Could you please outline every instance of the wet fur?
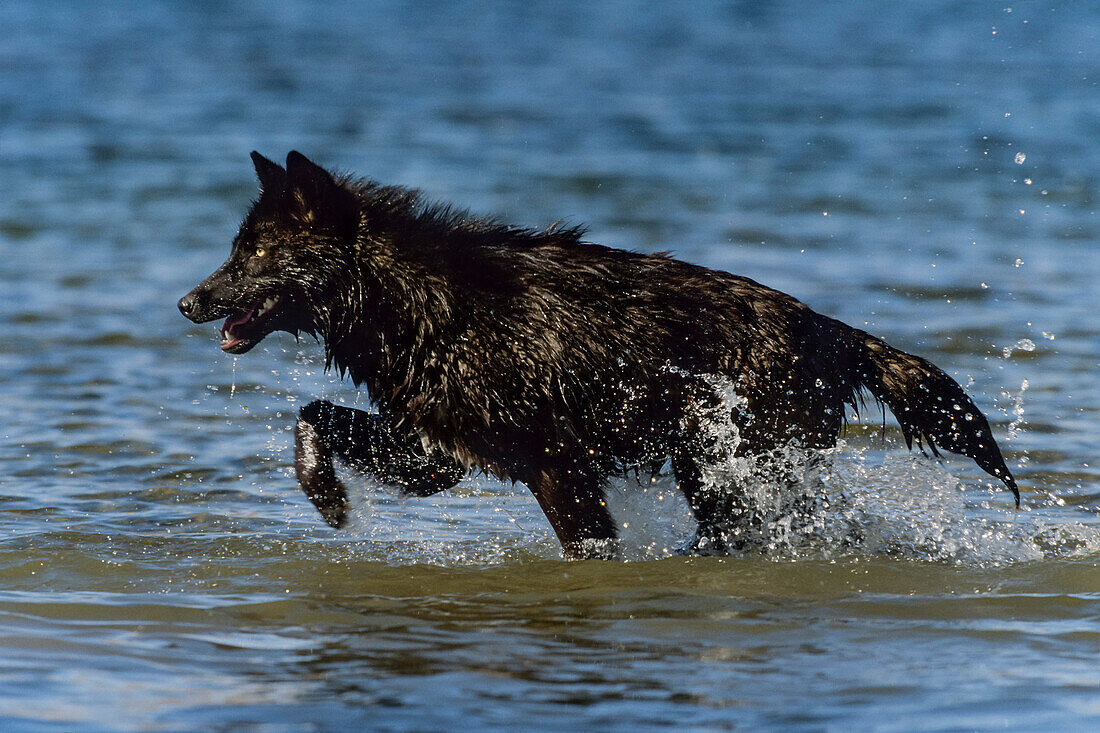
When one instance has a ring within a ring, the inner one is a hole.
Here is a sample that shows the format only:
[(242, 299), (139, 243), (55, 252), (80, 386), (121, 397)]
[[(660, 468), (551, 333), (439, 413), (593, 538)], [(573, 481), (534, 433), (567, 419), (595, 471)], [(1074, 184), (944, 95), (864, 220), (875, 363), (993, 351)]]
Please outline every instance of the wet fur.
[[(879, 339), (814, 311), (790, 296), (745, 278), (656, 254), (641, 254), (585, 243), (580, 228), (527, 229), (425, 202), (417, 191), (332, 175), (293, 151), (285, 168), (253, 153), (262, 192), (241, 227), (227, 263), (180, 302), (185, 315), (199, 322), (230, 315), (277, 293), (280, 306), (255, 334), (257, 344), (267, 329), (311, 333), (324, 344), (328, 363), (367, 389), (378, 415), (313, 402), (299, 419), (296, 463), (303, 488), (333, 526), (341, 524), (347, 507), (342, 485), (325, 471), (335, 456), (385, 474), (385, 465), (405, 465), (434, 479), (416, 485), (391, 470), (387, 479), (419, 495), (448, 487), (471, 467), (530, 487), (571, 557), (604, 553), (616, 530), (602, 499), (609, 475), (670, 461), (705, 535), (718, 536), (723, 520), (699, 478), (711, 451), (698, 429), (700, 416), (717, 404), (713, 377), (726, 378), (746, 401), (734, 414), (743, 454), (764, 454), (791, 443), (814, 449), (834, 446), (848, 405), (856, 408), (864, 389), (891, 408), (908, 439), (962, 453), (1017, 492), (984, 416), (953, 379), (924, 359), (894, 349)], [(251, 337), (234, 348), (246, 351), (254, 345)]]

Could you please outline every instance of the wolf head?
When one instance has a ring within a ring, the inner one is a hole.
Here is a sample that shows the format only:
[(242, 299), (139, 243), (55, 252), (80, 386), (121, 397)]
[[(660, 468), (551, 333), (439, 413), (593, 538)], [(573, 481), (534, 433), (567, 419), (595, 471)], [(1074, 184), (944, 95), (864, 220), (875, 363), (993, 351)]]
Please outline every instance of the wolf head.
[(260, 195), (243, 221), (226, 262), (178, 302), (179, 310), (197, 324), (223, 318), (221, 350), (234, 354), (244, 354), (275, 330), (310, 333), (330, 343), (354, 305), (348, 302), (349, 289), (357, 281), (356, 236), (360, 219), (358, 198), (346, 181), (340, 181), (296, 151), (289, 152), (285, 168), (255, 152), (250, 153), (260, 185)]

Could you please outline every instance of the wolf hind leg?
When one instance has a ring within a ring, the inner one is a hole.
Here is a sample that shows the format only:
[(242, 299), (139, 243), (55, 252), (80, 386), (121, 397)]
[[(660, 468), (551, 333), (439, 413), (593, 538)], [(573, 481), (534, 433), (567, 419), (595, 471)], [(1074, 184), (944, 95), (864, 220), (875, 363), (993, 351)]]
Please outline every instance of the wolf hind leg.
[(737, 477), (726, 476), (724, 485), (711, 486), (703, 478), (703, 463), (698, 459), (681, 456), (673, 459), (672, 464), (678, 487), (685, 496), (698, 524), (694, 538), (681, 550), (686, 555), (724, 555), (752, 548), (766, 549), (775, 545), (802, 545), (823, 529), (830, 506), (829, 494), (817, 474), (827, 468), (827, 459), (815, 451), (804, 452), (779, 450), (743, 456), (742, 470)]
[(300, 486), (328, 524), (336, 529), (345, 523), (349, 506), (346, 489), (335, 474), (334, 457), (338, 457), (353, 468), (370, 474), (383, 483), (395, 485), (408, 495), (429, 496), (454, 486), (466, 472), (452, 457), (438, 453), (428, 454), (418, 442), (396, 433), (382, 416), (316, 399), (300, 409), (295, 432), (295, 469)]
[(728, 525), (732, 508), (729, 501), (730, 497), (712, 487), (705, 486), (700, 468), (696, 460), (684, 457), (677, 457), (672, 460), (672, 467), (678, 488), (684, 495), (698, 525), (694, 537), (680, 552), (691, 555), (727, 555), (730, 551), (725, 530)]

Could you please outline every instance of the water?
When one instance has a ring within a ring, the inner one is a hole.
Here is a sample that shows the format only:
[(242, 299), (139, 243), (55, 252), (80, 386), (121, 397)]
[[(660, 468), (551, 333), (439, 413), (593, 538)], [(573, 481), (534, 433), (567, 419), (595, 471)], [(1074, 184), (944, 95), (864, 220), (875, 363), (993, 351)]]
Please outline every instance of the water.
[[(854, 3), (627, 4), (493, 3), (8, 3), (0, 5), (0, 391), (5, 417), (0, 435), (0, 726), (5, 730), (263, 730), (514, 728), (1030, 729), (1079, 730), (1100, 721), (1100, 517), (1098, 352), (1100, 10), (1091, 3)], [(437, 498), (403, 501), (360, 479), (352, 529), (336, 534), (321, 523), (290, 477), (290, 427), (297, 406), (317, 396), (363, 406), (366, 398), (322, 370), (317, 346), (278, 335), (237, 361), (218, 352), (213, 326), (190, 326), (173, 302), (221, 261), (254, 188), (247, 153), (254, 148), (274, 158), (295, 147), (320, 160), (534, 226), (565, 218), (590, 224), (592, 240), (647, 251), (660, 250), (752, 277), (945, 366), (986, 410), (1024, 492), (1021, 512), (970, 461), (911, 458), (871, 407), (821, 474), (833, 502), (813, 532), (737, 558), (669, 557), (693, 527), (668, 482), (611, 490), (631, 562), (563, 563), (549, 528), (524, 489), (474, 479)]]

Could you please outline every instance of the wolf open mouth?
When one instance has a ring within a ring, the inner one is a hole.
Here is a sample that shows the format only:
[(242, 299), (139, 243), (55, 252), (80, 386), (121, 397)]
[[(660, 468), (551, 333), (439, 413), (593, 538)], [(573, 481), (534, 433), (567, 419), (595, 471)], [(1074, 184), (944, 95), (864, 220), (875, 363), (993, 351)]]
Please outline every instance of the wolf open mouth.
[(248, 309), (238, 311), (227, 318), (221, 329), (222, 340), (220, 346), (222, 350), (231, 353), (244, 353), (261, 340), (273, 330), (271, 322), (281, 301), (280, 296), (268, 296), (263, 302)]

